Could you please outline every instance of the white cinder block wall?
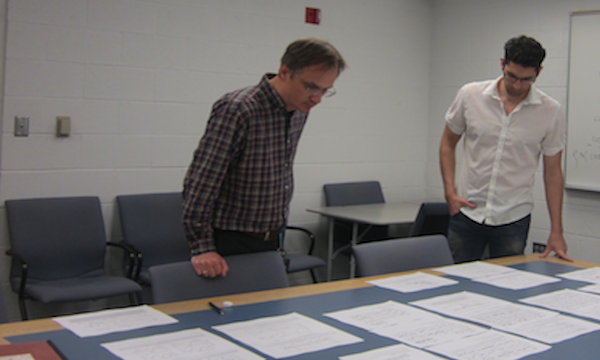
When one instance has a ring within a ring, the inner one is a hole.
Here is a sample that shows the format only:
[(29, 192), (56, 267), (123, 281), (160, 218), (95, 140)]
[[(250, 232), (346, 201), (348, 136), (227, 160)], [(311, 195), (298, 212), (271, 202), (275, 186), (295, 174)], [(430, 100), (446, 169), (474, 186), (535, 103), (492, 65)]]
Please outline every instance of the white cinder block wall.
[[(6, 24), (4, 74), (0, 176), (0, 199), (97, 194), (102, 200), (109, 239), (119, 240), (120, 232), (115, 210), (115, 195), (160, 191), (178, 191), (193, 150), (203, 130), (211, 104), (226, 91), (256, 83), (264, 72), (276, 71), (285, 45), (299, 37), (316, 36), (329, 40), (339, 48), (350, 65), (336, 84), (339, 93), (313, 110), (301, 142), (296, 161), (296, 192), (292, 205), (291, 223), (312, 227), (323, 240), (325, 223), (304, 209), (322, 204), (322, 184), (329, 182), (374, 179), (381, 180), (388, 202), (441, 196), (437, 151), (444, 113), (459, 86), (468, 81), (498, 76), (503, 43), (511, 36), (526, 33), (538, 38), (550, 52), (537, 85), (566, 105), (569, 12), (600, 8), (596, 0), (481, 1), (477, 0), (287, 0), (0, 0), (0, 31)], [(594, 262), (600, 260), (600, 245), (597, 238), (600, 194), (568, 190), (565, 197), (564, 224), (573, 257)], [(545, 242), (549, 224), (539, 175), (531, 241)], [(7, 290), (8, 258), (0, 257), (0, 280), (7, 295), (13, 320), (18, 318), (15, 296)], [(60, 307), (32, 307), (33, 316), (103, 306), (96, 302)], [(54, 137), (55, 116), (72, 116), (72, 135), (68, 138)], [(30, 116), (31, 134), (26, 138), (13, 137), (13, 117)], [(322, 8), (321, 26), (304, 24), (304, 7)], [(2, 206), (0, 244), (2, 251), (9, 247)]]
[[(503, 55), (503, 44), (511, 37), (524, 34), (537, 38), (547, 50), (547, 57), (544, 63), (544, 68), (536, 84), (540, 89), (556, 99), (566, 108), (568, 69), (568, 54), (570, 13), (575, 11), (600, 10), (600, 5), (597, 1), (575, 0), (482, 1), (476, 0), (433, 0), (432, 31), (431, 87), (427, 181), (430, 196), (443, 195), (437, 158), (437, 148), (444, 125), (443, 116), (459, 87), (466, 82), (494, 78), (501, 75), (500, 60)], [(570, 255), (575, 258), (593, 262), (600, 262), (600, 221), (600, 193), (567, 190), (564, 199), (564, 227)], [(546, 243), (550, 228), (550, 224), (544, 196), (543, 180), (540, 167), (537, 174), (535, 190), (536, 205), (533, 216), (529, 242)], [(590, 34), (590, 40), (597, 38), (597, 34)], [(589, 46), (597, 46), (595, 39)], [(526, 250), (531, 251), (531, 244)]]
[[(422, 198), (426, 195), (425, 179), (429, 110), (429, 77), (431, 45), (431, 1), (418, 0), (385, 1), (359, 0), (232, 0), (1, 0), (7, 25), (0, 181), (0, 199), (85, 195), (101, 196), (109, 240), (118, 240), (121, 236), (115, 205), (115, 195), (180, 190), (183, 176), (204, 127), (212, 103), (225, 92), (256, 83), (265, 72), (276, 72), (285, 47), (295, 39), (312, 36), (328, 39), (341, 51), (349, 65), (336, 84), (338, 94), (313, 110), (301, 142), (296, 160), (296, 193), (292, 204), (291, 223), (311, 227), (324, 239), (324, 225), (317, 215), (306, 213), (306, 207), (322, 205), (322, 184), (330, 182), (376, 179), (381, 180), (388, 202)], [(82, 310), (104, 306), (103, 301), (83, 304), (48, 306), (30, 305), (33, 318), (63, 311)], [(9, 258), (0, 258), (0, 280), (6, 293), (12, 318), (18, 319), (16, 297), (7, 287)], [(54, 137), (56, 116), (71, 116), (72, 132), (69, 138)], [(30, 117), (30, 136), (13, 137), (14, 116)], [(319, 7), (323, 12), (320, 26), (304, 24), (305, 7)], [(3, 250), (8, 247), (4, 210), (2, 206), (0, 241)]]

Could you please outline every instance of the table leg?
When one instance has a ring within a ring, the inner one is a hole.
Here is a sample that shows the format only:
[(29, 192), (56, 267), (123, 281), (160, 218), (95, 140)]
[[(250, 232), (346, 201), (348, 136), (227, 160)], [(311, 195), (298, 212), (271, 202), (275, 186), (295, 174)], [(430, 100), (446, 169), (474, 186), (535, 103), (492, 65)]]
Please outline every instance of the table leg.
[(333, 254), (334, 238), (334, 225), (335, 220), (332, 218), (328, 218), (328, 239), (327, 262), (327, 282), (331, 281), (332, 271)]

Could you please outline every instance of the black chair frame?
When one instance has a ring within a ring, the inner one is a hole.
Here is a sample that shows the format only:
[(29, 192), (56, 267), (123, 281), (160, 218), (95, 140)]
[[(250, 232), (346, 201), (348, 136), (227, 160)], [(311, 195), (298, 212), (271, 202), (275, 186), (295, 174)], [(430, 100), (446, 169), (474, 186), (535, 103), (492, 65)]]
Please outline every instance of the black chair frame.
[[(27, 296), (25, 289), (27, 285), (29, 267), (26, 261), (17, 253), (10, 249), (4, 253), (18, 262), (18, 267), (20, 270), (20, 278), (18, 292), (18, 299), (20, 310), (22, 320), (28, 320), (28, 315), (26, 305), (26, 300), (31, 298)], [(137, 252), (131, 247), (125, 244), (111, 242), (107, 242), (107, 246), (114, 246), (124, 250), (128, 257), (130, 269), (134, 269), (137, 261)], [(133, 293), (129, 295), (129, 299), (132, 304), (138, 304), (139, 302), (137, 294)], [(131, 272), (125, 275), (131, 279)]]

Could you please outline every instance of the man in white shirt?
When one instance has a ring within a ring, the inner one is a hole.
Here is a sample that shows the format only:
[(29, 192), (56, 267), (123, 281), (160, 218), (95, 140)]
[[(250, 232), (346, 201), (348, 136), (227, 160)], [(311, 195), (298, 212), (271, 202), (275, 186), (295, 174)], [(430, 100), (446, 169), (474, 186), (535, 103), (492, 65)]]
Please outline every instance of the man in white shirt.
[[(509, 40), (505, 45), (505, 57), (500, 59), (503, 75), (496, 79), (466, 84), (460, 90), (445, 116), (446, 126), (440, 143), (440, 163), (445, 193), (451, 216), (448, 238), (455, 262), (473, 261), (482, 257), (485, 247), (489, 245), (490, 257), (496, 257), (523, 254), (529, 229), (530, 219), (534, 203), (532, 192), (535, 173), (542, 154), (546, 200), (550, 216), (551, 228), (546, 248), (541, 258), (553, 251), (564, 259), (571, 260), (567, 255), (567, 246), (563, 235), (562, 218), (563, 179), (561, 161), (565, 140), (566, 122), (560, 104), (536, 88), (533, 84), (541, 72), (546, 50), (534, 39), (523, 35)], [(463, 156), (456, 183), (456, 145), (464, 134)]]

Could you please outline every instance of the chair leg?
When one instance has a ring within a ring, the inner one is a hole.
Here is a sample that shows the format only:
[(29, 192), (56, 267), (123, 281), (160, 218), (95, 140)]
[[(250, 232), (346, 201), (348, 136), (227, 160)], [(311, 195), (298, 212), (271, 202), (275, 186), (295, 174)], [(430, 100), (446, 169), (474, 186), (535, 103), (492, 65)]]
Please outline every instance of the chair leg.
[(313, 269), (311, 269), (309, 270), (313, 281), (313, 283), (318, 283), (317, 278), (316, 280), (316, 276)]
[(21, 317), (23, 321), (28, 320), (28, 316), (26, 308), (25, 298), (21, 296), (19, 296), (19, 303), (21, 315)]
[(140, 296), (138, 296), (138, 292), (133, 292), (135, 293), (129, 293), (128, 295), (130, 304), (134, 306), (140, 305), (138, 304), (140, 303), (139, 300)]

